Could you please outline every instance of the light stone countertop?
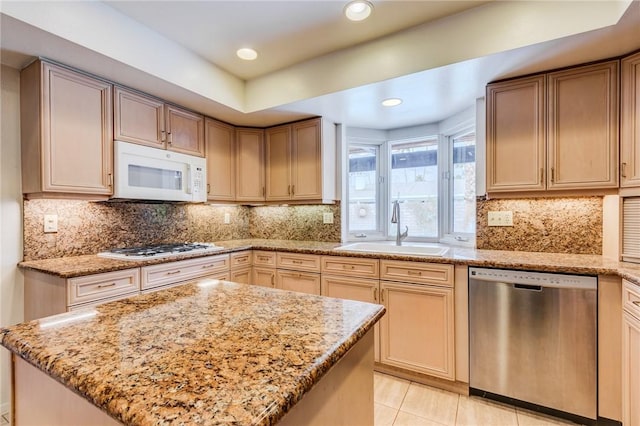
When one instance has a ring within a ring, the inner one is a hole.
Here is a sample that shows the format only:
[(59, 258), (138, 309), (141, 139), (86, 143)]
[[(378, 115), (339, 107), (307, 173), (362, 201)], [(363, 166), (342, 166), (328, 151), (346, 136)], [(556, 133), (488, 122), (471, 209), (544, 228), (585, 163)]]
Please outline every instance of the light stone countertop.
[(222, 281), (205, 279), (176, 287), (98, 306), (93, 311), (85, 310), (63, 314), (0, 329), (0, 344), (85, 398), (114, 418), (126, 424), (225, 424), (270, 425), (282, 418), (320, 379), (384, 314), (384, 307), (373, 304), (329, 298)]
[[(390, 254), (336, 251), (333, 249), (344, 244), (338, 243), (306, 241), (256, 239), (241, 240), (219, 241), (214, 243), (226, 249), (214, 254), (220, 254), (245, 250), (283, 251), (309, 254), (342, 256), (347, 257), (362, 257), (437, 263), (445, 263), (472, 266), (592, 275), (617, 275), (640, 286), (640, 264), (620, 262), (597, 255), (487, 250), (453, 247), (442, 257), (432, 257)], [(136, 261), (126, 261), (102, 258), (95, 255), (90, 255), (21, 262), (21, 268), (34, 270), (66, 278), (163, 263), (203, 256), (187, 254), (167, 259)]]

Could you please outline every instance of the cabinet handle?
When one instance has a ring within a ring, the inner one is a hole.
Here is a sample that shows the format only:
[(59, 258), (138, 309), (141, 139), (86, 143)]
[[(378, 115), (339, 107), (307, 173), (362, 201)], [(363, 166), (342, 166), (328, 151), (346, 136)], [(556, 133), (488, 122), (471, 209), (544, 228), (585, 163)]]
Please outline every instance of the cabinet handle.
[(262, 188), (262, 196), (264, 197), (266, 194), (266, 190), (264, 186)]
[(163, 130), (161, 130), (161, 142), (163, 142), (163, 144), (166, 140), (166, 132)]
[(97, 286), (97, 288), (101, 288), (112, 287), (116, 285), (116, 282), (113, 282), (109, 284), (101, 284)]
[(291, 194), (292, 196), (295, 195), (295, 185), (292, 185)]
[(113, 173), (109, 173), (108, 176), (108, 181), (109, 181), (108, 185), (109, 187), (113, 187), (114, 182)]
[(551, 183), (554, 183), (555, 179), (555, 171), (553, 167), (551, 169)]
[(544, 178), (544, 168), (541, 168), (540, 171), (540, 182), (543, 183), (544, 183), (545, 179)]
[(211, 268), (215, 266), (215, 264), (207, 264), (209, 265), (204, 265), (203, 264), (202, 269), (206, 269)]
[(624, 178), (626, 178), (626, 162), (622, 162), (624, 163), (621, 163), (621, 176)]
[(172, 134), (170, 131), (168, 134), (168, 144), (171, 145), (172, 143)]
[(177, 271), (171, 271), (166, 273), (166, 275), (173, 275), (178, 274), (182, 271), (179, 270), (175, 270)]
[(422, 272), (423, 271), (415, 271), (409, 270), (406, 272), (410, 275), (414, 275), (421, 276)]
[(274, 287), (275, 287), (275, 275), (271, 275), (271, 286)]
[(287, 191), (288, 195), (291, 195), (291, 185), (288, 185), (288, 189)]
[(384, 302), (384, 295), (385, 291), (383, 288), (380, 292), (380, 296), (381, 302)]
[(636, 306), (640, 307), (640, 301), (632, 301), (632, 305), (633, 304)]
[(377, 303), (378, 299), (377, 294), (378, 290), (377, 288), (373, 288), (373, 297), (374, 301), (376, 301)]
[(352, 270), (356, 267), (353, 265), (348, 265), (344, 264), (343, 267), (343, 269), (348, 269)]
[(258, 256), (258, 259), (262, 261), (268, 261), (269, 259), (268, 257), (262, 256)]
[(211, 193), (210, 192), (210, 185), (208, 182), (207, 187), (207, 194)]
[(297, 260), (292, 260), (292, 263), (295, 264), (301, 264), (304, 262)]

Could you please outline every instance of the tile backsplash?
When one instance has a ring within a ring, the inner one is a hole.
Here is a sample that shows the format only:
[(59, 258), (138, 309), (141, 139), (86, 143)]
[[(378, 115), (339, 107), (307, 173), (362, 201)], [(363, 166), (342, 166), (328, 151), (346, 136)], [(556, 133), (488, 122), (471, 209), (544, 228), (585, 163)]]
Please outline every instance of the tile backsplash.
[[(478, 249), (587, 254), (602, 254), (603, 224), (603, 206), (602, 197), (581, 197), (575, 198), (500, 199), (493, 200), (477, 199), (477, 210), (476, 245)], [(488, 211), (513, 211), (513, 227), (488, 227)]]
[[(251, 238), (264, 238), (333, 241), (340, 241), (340, 205), (320, 206), (257, 207), (233, 206), (215, 206), (198, 204), (142, 203), (113, 203), (66, 200), (37, 199), (24, 201), (24, 260), (30, 260), (90, 254), (118, 247), (127, 247), (159, 243), (192, 241), (201, 242)], [(45, 213), (58, 215), (58, 232), (44, 234), (43, 223)], [(322, 212), (333, 212), (334, 225), (322, 225)], [(224, 224), (225, 213), (229, 215), (230, 223)]]

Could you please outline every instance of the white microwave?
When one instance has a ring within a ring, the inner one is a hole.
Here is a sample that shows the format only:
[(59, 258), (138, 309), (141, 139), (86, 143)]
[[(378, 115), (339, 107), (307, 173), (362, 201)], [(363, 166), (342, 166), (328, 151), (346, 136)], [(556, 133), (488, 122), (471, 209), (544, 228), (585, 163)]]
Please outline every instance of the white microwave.
[(113, 198), (118, 199), (152, 200), (165, 201), (206, 202), (206, 162), (205, 158), (119, 141), (114, 141), (114, 191)]

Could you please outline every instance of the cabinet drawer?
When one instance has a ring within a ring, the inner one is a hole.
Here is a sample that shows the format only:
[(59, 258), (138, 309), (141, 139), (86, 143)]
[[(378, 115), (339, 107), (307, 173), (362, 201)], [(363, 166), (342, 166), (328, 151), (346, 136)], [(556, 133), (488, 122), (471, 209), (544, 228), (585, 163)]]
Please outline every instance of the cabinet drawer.
[(68, 296), (67, 301), (69, 306), (96, 301), (102, 299), (109, 298), (128, 293), (137, 292), (140, 288), (139, 272), (138, 268), (124, 270), (73, 278), (69, 279), (67, 283)]
[(276, 252), (262, 251), (253, 251), (253, 265), (255, 266), (276, 267)]
[(193, 259), (143, 267), (141, 269), (141, 288), (146, 289), (206, 276), (219, 272), (226, 273), (229, 269), (229, 254), (210, 256), (202, 258)]
[(314, 272), (320, 272), (320, 256), (316, 255), (311, 255), (291, 253), (285, 253), (277, 252), (276, 259), (277, 268), (305, 271)]
[(322, 256), (321, 261), (321, 269), (323, 274), (333, 274), (343, 276), (345, 275), (363, 278), (379, 278), (379, 259), (352, 258), (348, 257)]
[(622, 294), (623, 296), (623, 309), (634, 316), (640, 320), (640, 286), (635, 285), (624, 280), (624, 285)]
[(454, 269), (453, 265), (413, 262), (381, 260), (380, 267), (380, 278), (386, 280), (415, 283), (424, 284), (431, 284), (453, 287), (453, 279)]
[(241, 251), (243, 252), (230, 253), (230, 268), (234, 269), (235, 268), (248, 267), (252, 265), (252, 255), (251, 251)]

